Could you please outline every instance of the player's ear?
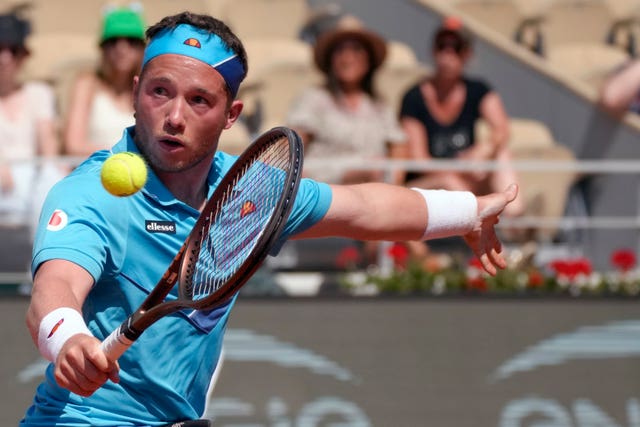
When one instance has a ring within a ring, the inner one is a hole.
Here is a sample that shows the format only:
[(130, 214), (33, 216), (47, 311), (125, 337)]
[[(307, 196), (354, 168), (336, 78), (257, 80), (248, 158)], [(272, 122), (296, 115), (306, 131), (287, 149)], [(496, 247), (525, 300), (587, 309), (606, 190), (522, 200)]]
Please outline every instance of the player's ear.
[(241, 100), (235, 99), (231, 104), (227, 112), (227, 122), (224, 128), (228, 130), (239, 117), (242, 111), (244, 105)]
[(137, 74), (133, 79), (133, 86), (132, 90), (133, 100), (134, 111), (137, 111), (137, 103), (139, 91), (139, 77)]

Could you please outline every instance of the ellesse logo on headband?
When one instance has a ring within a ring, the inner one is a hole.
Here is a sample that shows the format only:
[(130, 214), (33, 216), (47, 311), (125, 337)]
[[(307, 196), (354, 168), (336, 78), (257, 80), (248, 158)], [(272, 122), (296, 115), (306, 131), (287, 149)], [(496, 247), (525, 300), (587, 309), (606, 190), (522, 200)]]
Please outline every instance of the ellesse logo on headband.
[(194, 38), (189, 38), (185, 40), (183, 44), (193, 47), (197, 48), (201, 48), (201, 44), (200, 41)]

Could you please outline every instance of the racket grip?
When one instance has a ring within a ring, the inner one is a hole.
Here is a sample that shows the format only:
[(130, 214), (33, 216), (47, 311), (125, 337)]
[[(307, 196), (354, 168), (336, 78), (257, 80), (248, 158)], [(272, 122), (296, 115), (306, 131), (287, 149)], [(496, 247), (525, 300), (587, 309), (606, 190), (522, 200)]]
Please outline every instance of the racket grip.
[(129, 339), (125, 335), (122, 331), (123, 327), (119, 327), (110, 334), (101, 344), (101, 348), (109, 360), (115, 361), (132, 345), (134, 341)]

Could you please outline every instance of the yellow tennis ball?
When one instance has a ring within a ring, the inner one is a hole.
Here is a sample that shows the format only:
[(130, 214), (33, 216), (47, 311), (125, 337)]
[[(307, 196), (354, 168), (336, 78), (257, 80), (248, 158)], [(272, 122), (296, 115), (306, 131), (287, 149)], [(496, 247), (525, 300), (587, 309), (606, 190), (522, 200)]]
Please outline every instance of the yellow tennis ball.
[(145, 185), (147, 178), (147, 168), (143, 159), (137, 154), (130, 152), (122, 152), (113, 155), (104, 162), (101, 172), (101, 180), (102, 184), (107, 191), (113, 195), (121, 197), (125, 196), (129, 196), (137, 192)]

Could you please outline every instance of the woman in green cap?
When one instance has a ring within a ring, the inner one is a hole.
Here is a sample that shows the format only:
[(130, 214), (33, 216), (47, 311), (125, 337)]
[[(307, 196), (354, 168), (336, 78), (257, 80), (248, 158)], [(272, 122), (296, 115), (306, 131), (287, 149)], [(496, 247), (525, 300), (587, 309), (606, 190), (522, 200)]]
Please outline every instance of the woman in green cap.
[(98, 67), (94, 70), (78, 74), (72, 86), (64, 129), (65, 154), (77, 156), (87, 156), (97, 150), (111, 147), (121, 136), (122, 129), (134, 123), (132, 99), (133, 78), (140, 68), (145, 44), (144, 38), (145, 24), (140, 10), (132, 6), (128, 7), (108, 9), (103, 16), (99, 41), (101, 55)]

